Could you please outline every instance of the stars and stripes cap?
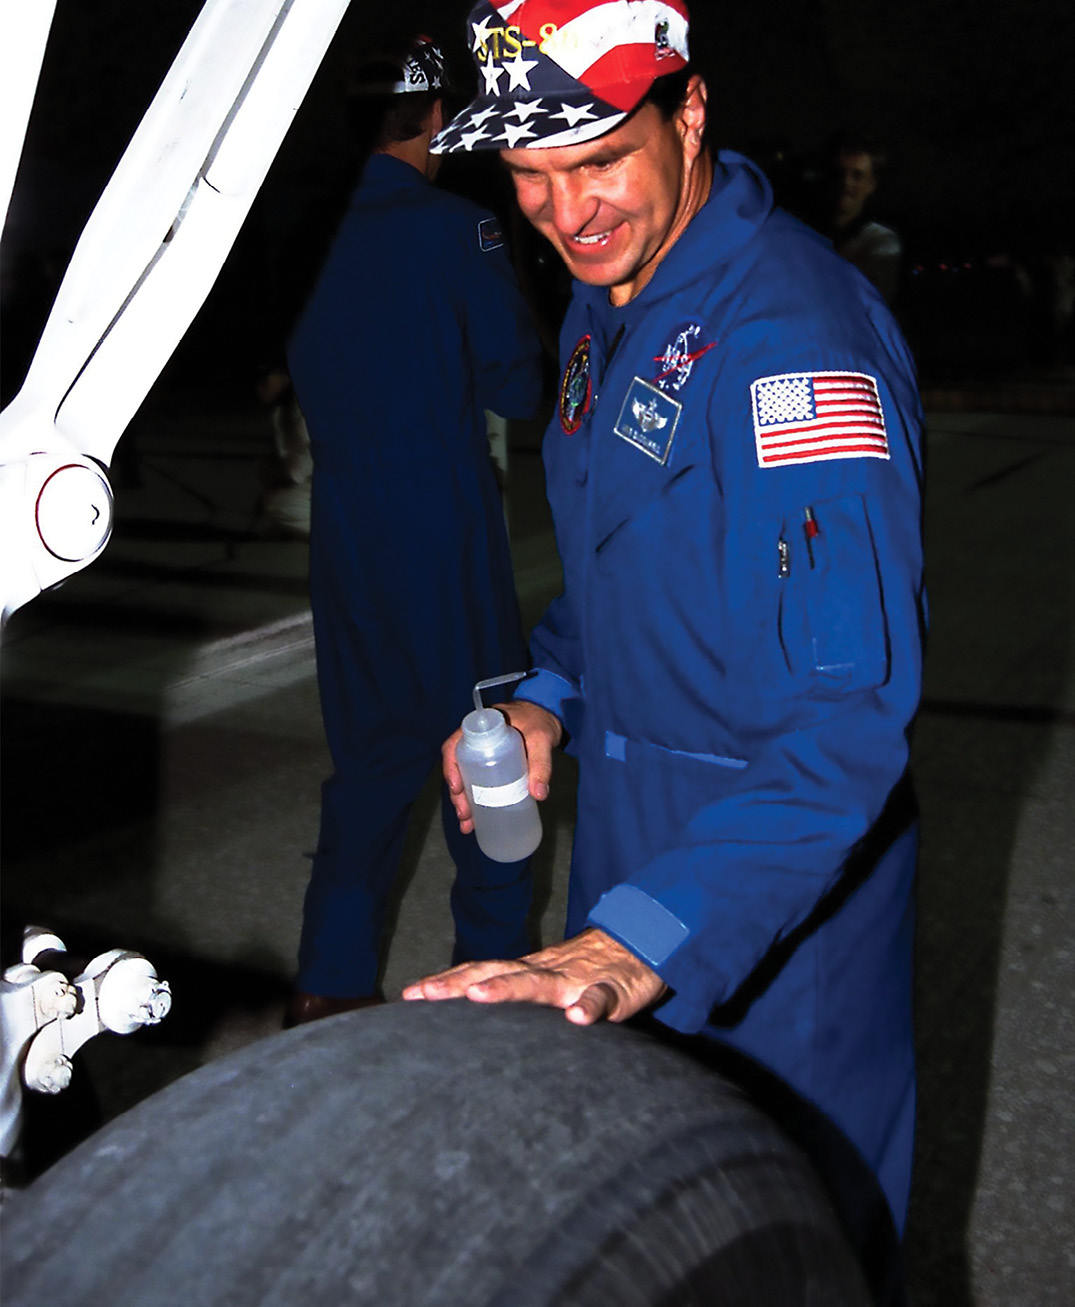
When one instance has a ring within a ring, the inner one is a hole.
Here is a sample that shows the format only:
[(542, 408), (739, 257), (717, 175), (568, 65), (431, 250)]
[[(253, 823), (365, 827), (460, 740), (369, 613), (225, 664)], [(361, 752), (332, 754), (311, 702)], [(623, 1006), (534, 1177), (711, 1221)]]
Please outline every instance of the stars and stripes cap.
[(687, 66), (689, 16), (684, 0), (490, 0), (479, 0), (468, 18), (468, 36), (480, 78), (479, 95), (434, 138), (431, 149), (436, 153), (509, 148), (548, 148), (590, 141), (612, 130), (641, 102), (656, 79)]

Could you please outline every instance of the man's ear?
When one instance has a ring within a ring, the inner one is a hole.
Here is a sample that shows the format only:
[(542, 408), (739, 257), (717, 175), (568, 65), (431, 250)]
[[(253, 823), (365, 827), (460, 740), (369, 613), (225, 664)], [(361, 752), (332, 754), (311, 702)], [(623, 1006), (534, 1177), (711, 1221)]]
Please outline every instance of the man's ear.
[(697, 74), (691, 77), (678, 113), (686, 149), (692, 158), (700, 153), (707, 119), (707, 89), (703, 78)]
[(425, 124), (425, 131), (429, 133), (424, 138), (426, 149), (424, 170), (428, 181), (434, 181), (441, 165), (442, 157), (438, 154), (434, 154), (429, 148), (434, 138), (442, 129), (444, 125), (444, 114), (443, 101), (438, 98), (433, 103)]
[(441, 131), (444, 125), (444, 113), (443, 102), (440, 98), (433, 102), (431, 113), (431, 135), (435, 136)]

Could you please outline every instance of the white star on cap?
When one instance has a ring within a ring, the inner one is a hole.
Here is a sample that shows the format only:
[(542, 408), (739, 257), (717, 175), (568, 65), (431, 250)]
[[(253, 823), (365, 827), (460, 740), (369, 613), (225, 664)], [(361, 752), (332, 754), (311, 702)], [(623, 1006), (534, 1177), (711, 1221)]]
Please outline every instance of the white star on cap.
[(486, 85), (486, 93), (492, 96), (499, 96), (499, 77), (504, 73), (504, 68), (495, 66), (491, 58), (481, 69)]
[(527, 122), (534, 114), (544, 114), (549, 111), (542, 109), (540, 99), (531, 101), (516, 101), (512, 109), (504, 117), (514, 117), (523, 122)]
[(535, 132), (529, 123), (513, 124), (505, 120), (503, 124), (503, 132), (496, 139), (506, 139), (508, 149), (514, 149), (520, 139), (534, 138)]
[(474, 40), (472, 46), (472, 51), (476, 51), (481, 46), (487, 46), (491, 34), (490, 29), (490, 25), (494, 20), (490, 15), (482, 19), (480, 23), (472, 23), (474, 34)]
[(481, 140), (488, 139), (488, 134), (480, 126), (478, 130), (464, 134), (460, 133), (459, 141), (462, 148), (468, 151), (472, 150), (475, 144)]
[(582, 121), (596, 119), (597, 115), (593, 111), (592, 103), (576, 108), (561, 101), (561, 112), (551, 116), (555, 118), (563, 118), (572, 128)]
[(485, 123), (487, 119), (493, 116), (497, 113), (497, 109), (492, 106), (488, 106), (478, 113), (472, 115), (469, 125), (474, 127), (478, 127)]
[(504, 61), (502, 66), (508, 72), (509, 78), (508, 90), (515, 88), (531, 90), (528, 75), (529, 71), (539, 65), (537, 60), (528, 61), (523, 59), (521, 49), (512, 61)]

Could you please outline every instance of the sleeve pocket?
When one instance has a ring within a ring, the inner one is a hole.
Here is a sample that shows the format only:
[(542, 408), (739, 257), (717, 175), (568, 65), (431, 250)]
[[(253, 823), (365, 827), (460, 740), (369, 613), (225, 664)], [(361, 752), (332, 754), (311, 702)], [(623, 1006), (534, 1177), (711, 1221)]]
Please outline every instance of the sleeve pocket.
[(888, 637), (879, 569), (866, 501), (859, 495), (810, 504), (818, 534), (808, 541), (805, 529), (805, 513), (798, 522), (784, 523), (783, 534), (793, 551), (791, 568), (782, 588), (780, 611), (780, 638), (790, 672), (809, 677), (813, 689), (824, 696), (879, 687), (887, 680), (889, 664)]

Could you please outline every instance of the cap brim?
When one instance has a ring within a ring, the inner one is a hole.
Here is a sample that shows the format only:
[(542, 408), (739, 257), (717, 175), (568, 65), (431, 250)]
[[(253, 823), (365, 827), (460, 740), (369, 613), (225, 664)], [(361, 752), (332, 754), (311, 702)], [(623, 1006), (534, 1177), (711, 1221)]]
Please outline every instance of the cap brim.
[(522, 148), (552, 148), (575, 145), (598, 138), (613, 129), (629, 115), (625, 112), (591, 94), (551, 94), (515, 100), (507, 97), (477, 97), (432, 139), (431, 150), (437, 154)]

